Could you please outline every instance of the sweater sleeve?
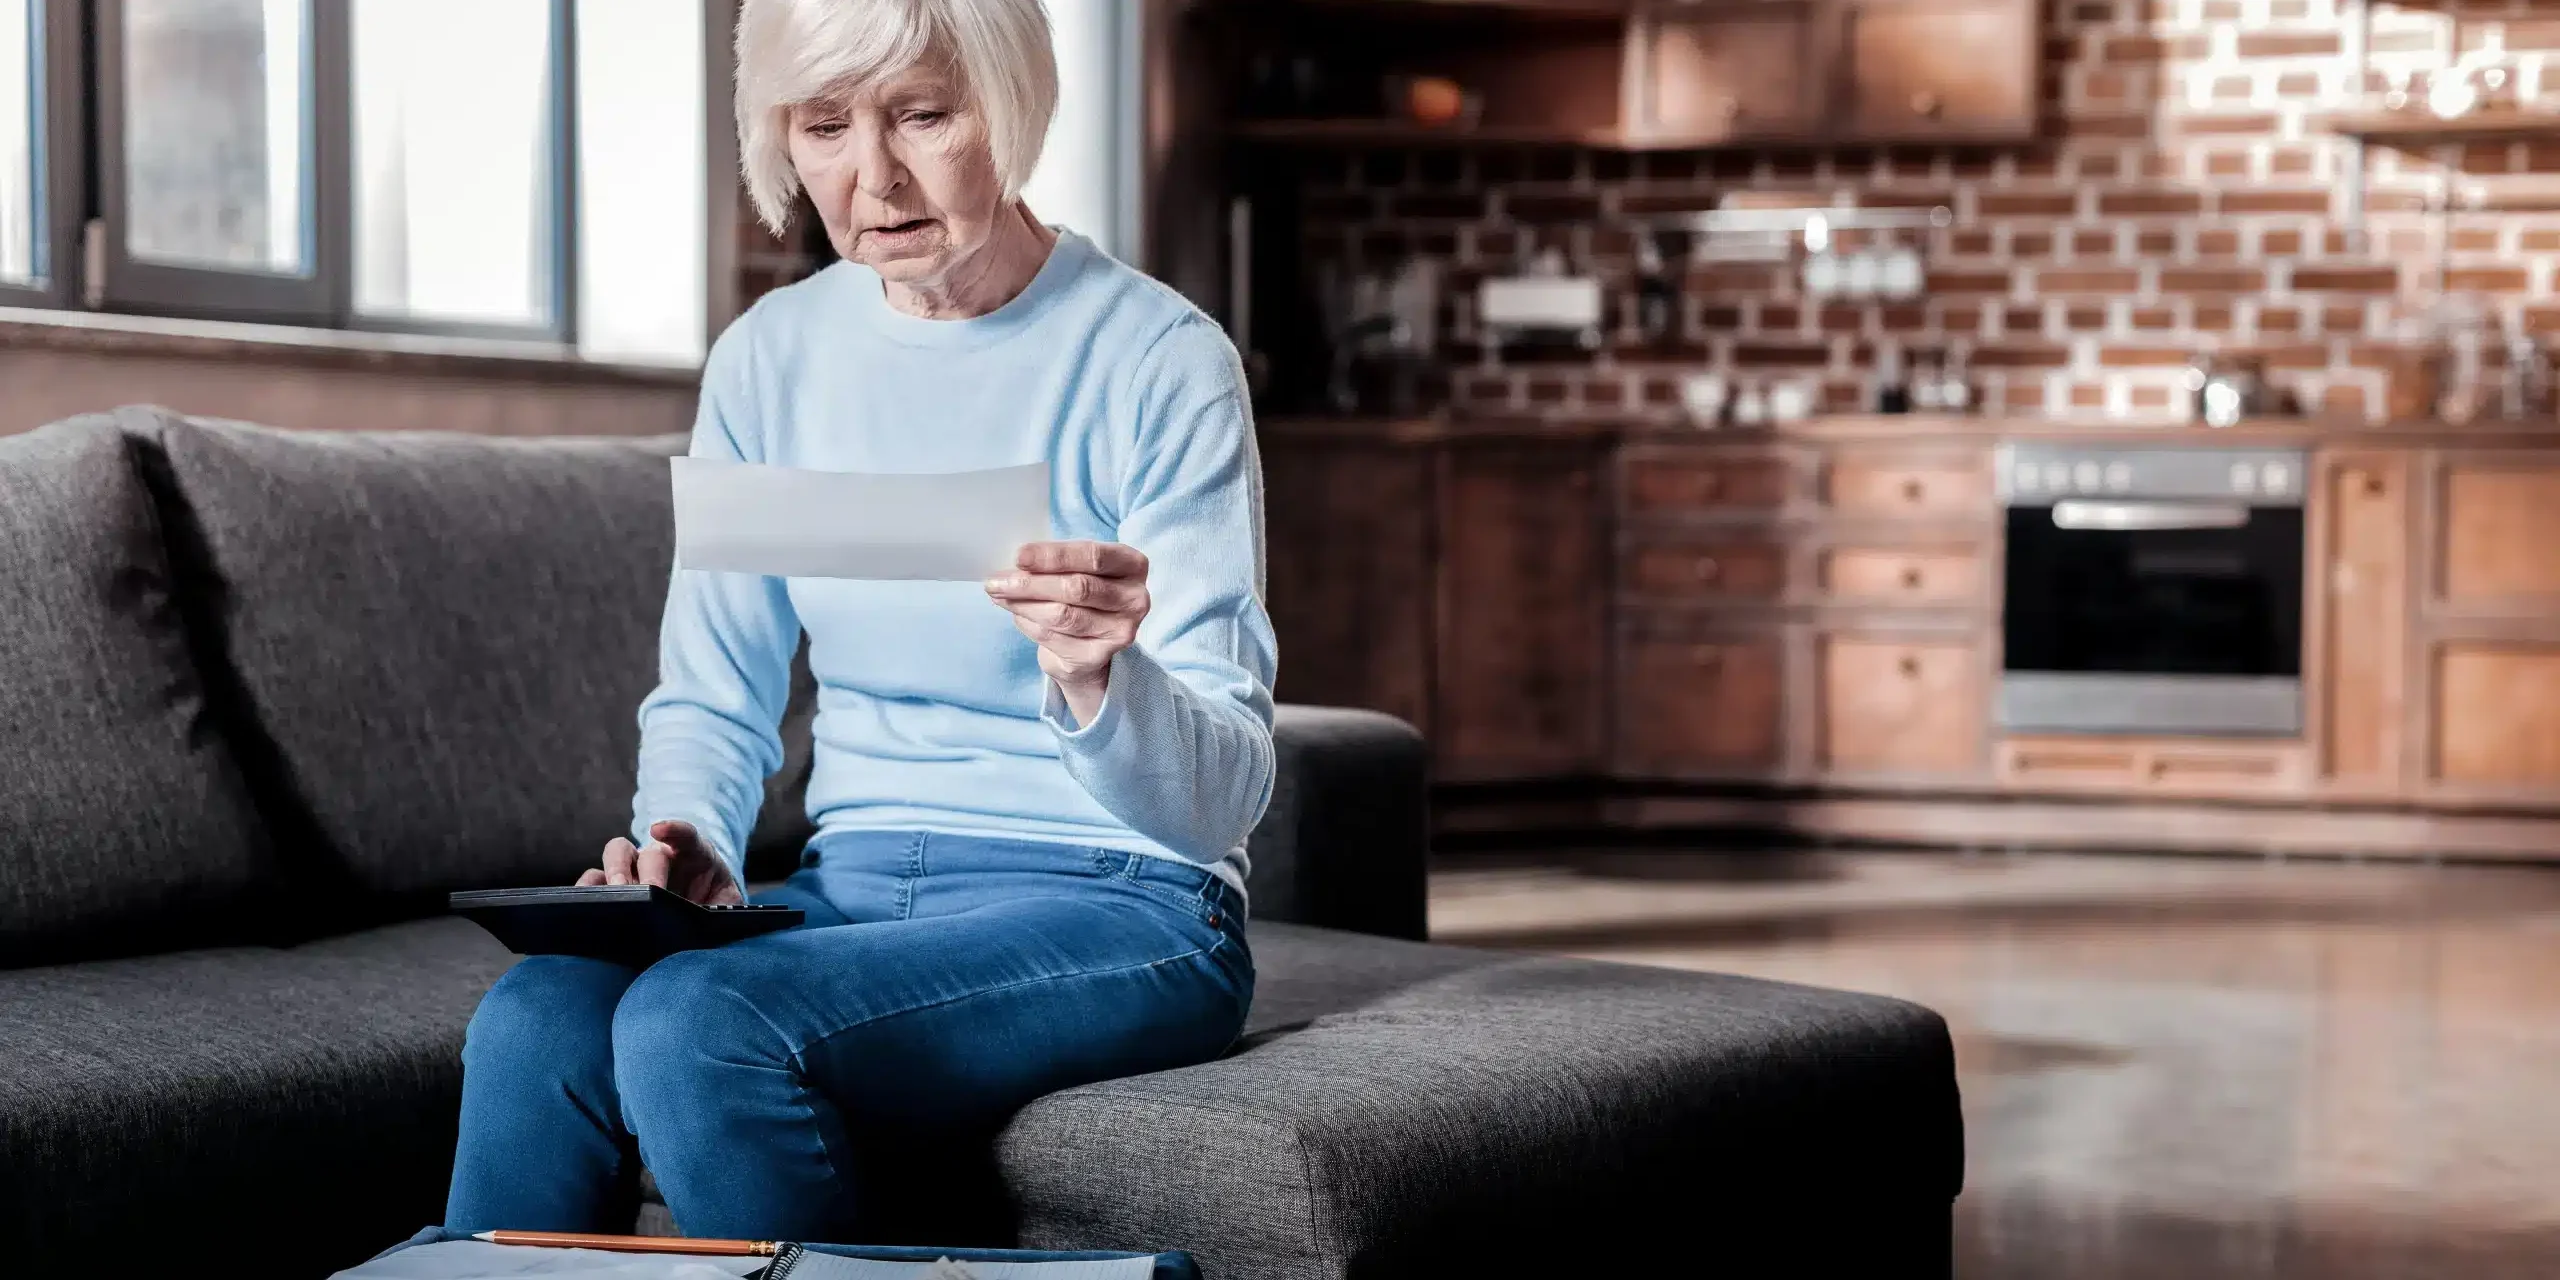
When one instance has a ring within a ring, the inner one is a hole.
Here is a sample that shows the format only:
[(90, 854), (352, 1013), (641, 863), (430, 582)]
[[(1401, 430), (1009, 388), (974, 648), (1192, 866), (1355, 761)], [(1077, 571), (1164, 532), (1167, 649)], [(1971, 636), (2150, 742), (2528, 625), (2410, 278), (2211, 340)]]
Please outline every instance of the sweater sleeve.
[[(659, 685), (642, 701), (633, 837), (645, 843), (651, 823), (669, 818), (689, 822), (713, 845), (743, 889), (745, 842), (763, 798), (763, 780), (779, 769), (784, 753), (777, 728), (789, 696), (790, 666), (801, 628), (782, 579), (754, 575), (673, 568), (661, 624)], [(745, 320), (725, 331), (707, 359), (690, 455), (736, 461), (763, 461), (754, 410), (753, 356)]]
[(1194, 861), (1216, 862), (1241, 845), (1269, 802), (1275, 770), (1272, 731), (1276, 644), (1263, 601), (1263, 493), (1241, 366), (1231, 342), (1207, 319), (1192, 314), (1159, 340), (1136, 369), (1135, 432), (1119, 499), (1118, 539), (1148, 556), (1151, 606), (1134, 646), (1115, 656), (1102, 706), (1090, 723), (1079, 725), (1054, 682), (1048, 682), (1043, 714), (1055, 734), (1067, 770), (1098, 804), (1140, 834)]

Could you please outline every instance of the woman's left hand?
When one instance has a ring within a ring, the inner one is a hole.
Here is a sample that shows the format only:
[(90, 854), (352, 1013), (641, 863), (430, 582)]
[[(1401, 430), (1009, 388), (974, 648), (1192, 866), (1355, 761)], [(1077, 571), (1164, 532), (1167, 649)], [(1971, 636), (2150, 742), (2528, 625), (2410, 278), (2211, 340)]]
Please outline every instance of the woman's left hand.
[(1087, 541), (1054, 541), (1027, 544), (1018, 551), (1015, 569), (989, 578), (984, 586), (991, 598), (1010, 612), (1018, 629), (1037, 644), (1040, 668), (1058, 684), (1080, 723), (1090, 723), (1102, 705), (1113, 656), (1135, 643), (1138, 630), (1149, 609), (1148, 562), (1144, 554), (1124, 544)]

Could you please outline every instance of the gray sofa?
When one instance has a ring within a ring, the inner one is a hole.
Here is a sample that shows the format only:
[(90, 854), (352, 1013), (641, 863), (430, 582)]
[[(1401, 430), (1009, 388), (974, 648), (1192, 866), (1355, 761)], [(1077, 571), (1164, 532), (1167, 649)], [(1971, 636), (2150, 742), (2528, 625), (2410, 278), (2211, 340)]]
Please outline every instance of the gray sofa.
[[(649, 685), (670, 542), (662, 460), (679, 442), (291, 434), (128, 408), (0, 440), (0, 1135), (0, 1270), (69, 1275), (102, 1247), (291, 1223), (316, 1274), (395, 1242), (439, 1216), (454, 1132), (461, 1028), (509, 957), (472, 926), (437, 915), (449, 889), (563, 881), (625, 822), (636, 703)], [(1374, 715), (1289, 707), (1280, 716), (1280, 792), (1252, 843), (1258, 996), (1247, 1038), (1219, 1062), (1054, 1094), (993, 1135), (906, 1165), (867, 1233), (876, 1241), (1192, 1249), (1213, 1279), (1499, 1273), (1566, 1256), (1614, 1256), (1625, 1273), (1944, 1275), (1962, 1143), (1947, 1030), (1932, 1012), (1894, 1001), (1780, 984), (1424, 945), (1422, 750), (1409, 728)], [(804, 674), (750, 872), (782, 874), (809, 832), (798, 805), (810, 699)]]

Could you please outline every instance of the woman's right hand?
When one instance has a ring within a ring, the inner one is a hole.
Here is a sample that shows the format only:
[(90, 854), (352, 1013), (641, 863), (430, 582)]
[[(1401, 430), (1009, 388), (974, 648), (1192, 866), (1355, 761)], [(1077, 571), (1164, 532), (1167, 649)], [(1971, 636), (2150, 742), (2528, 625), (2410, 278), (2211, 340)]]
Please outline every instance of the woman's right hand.
[(743, 892), (726, 864), (689, 823), (663, 819), (650, 825), (651, 842), (637, 847), (630, 839), (617, 837), (604, 847), (600, 867), (586, 870), (577, 881), (578, 886), (645, 884), (661, 886), (690, 900), (707, 905), (736, 904), (744, 901)]

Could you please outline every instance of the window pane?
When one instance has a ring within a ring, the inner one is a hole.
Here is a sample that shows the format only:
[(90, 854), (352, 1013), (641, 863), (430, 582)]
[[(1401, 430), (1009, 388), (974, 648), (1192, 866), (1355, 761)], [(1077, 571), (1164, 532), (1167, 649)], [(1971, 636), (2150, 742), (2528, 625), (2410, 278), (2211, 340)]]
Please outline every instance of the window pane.
[(706, 323), (706, 190), (705, 7), (700, 0), (579, 0), (576, 11), (579, 107), (580, 345), (588, 356), (634, 361), (692, 363), (703, 356)]
[(41, 191), (43, 102), (39, 0), (0, 0), (0, 284), (38, 285), (45, 275), (44, 238), (38, 231), (44, 205)]
[(544, 0), (357, 0), (352, 9), (354, 131), (356, 306), (365, 314), (477, 323), (544, 324), (553, 314), (551, 5)]
[(304, 0), (126, 0), (123, 81), (126, 117), (128, 252), (135, 258), (175, 264), (298, 274), (309, 272), (306, 206), (308, 42)]
[(1059, 100), (1042, 159), (1022, 191), (1026, 204), (1039, 219), (1080, 232), (1114, 255), (1129, 255), (1135, 247), (1123, 243), (1117, 220), (1121, 151), (1117, 65), (1120, 59), (1116, 0), (1049, 0), (1059, 80)]

